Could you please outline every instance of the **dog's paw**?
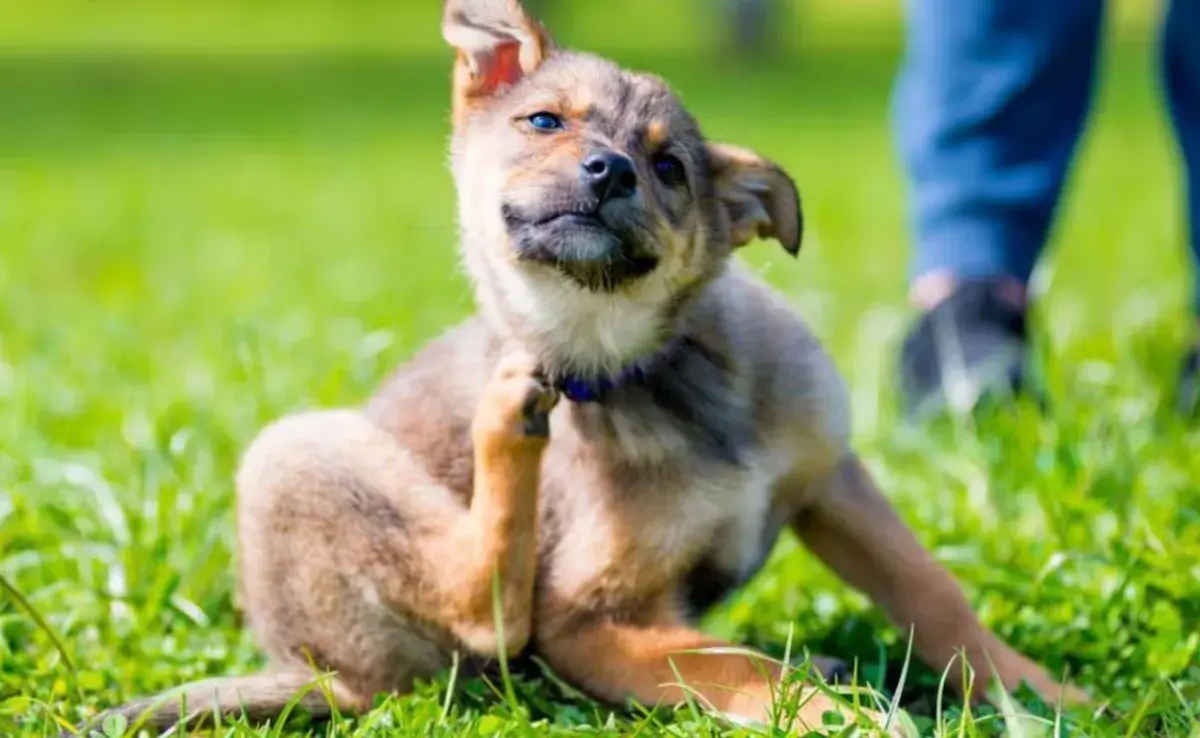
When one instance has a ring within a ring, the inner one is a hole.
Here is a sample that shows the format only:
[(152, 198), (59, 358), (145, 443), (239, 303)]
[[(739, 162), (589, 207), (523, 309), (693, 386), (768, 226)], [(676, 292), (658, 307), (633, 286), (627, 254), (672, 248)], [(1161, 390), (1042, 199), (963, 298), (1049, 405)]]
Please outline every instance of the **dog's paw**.
[(521, 351), (504, 355), (487, 385), (476, 414), (474, 429), (477, 441), (484, 440), (481, 436), (513, 440), (549, 438), (549, 416), (559, 399), (559, 393), (540, 372), (536, 360)]
[(522, 406), (523, 429), (526, 437), (548, 438), (550, 433), (549, 424), (549, 416), (559, 399), (559, 392), (543, 378), (534, 378), (534, 382)]

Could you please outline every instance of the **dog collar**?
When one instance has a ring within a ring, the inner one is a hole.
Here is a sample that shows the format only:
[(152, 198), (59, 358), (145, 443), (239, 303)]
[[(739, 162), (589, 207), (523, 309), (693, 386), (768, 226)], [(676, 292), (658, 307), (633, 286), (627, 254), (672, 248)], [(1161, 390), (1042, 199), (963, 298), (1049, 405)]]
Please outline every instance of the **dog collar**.
[(575, 375), (564, 375), (558, 381), (556, 386), (567, 399), (578, 404), (602, 402), (609, 392), (631, 382), (641, 381), (646, 375), (647, 367), (656, 360), (672, 353), (681, 343), (681, 339), (675, 338), (666, 343), (657, 351), (623, 368), (614, 375), (605, 375), (594, 377)]
[(605, 376), (593, 378), (587, 378), (572, 376), (565, 376), (558, 382), (558, 388), (567, 399), (576, 403), (586, 403), (599, 402), (612, 390), (630, 381), (639, 379), (644, 375), (641, 366), (636, 364), (622, 369), (616, 376)]

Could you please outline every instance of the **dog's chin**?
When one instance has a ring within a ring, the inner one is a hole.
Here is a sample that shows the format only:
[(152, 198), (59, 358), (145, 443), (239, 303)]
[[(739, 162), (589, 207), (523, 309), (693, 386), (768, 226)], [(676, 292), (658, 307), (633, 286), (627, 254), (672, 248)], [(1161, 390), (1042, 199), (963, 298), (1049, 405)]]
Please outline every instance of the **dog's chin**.
[(552, 268), (585, 290), (600, 292), (612, 292), (653, 272), (659, 261), (630, 238), (619, 233), (595, 215), (569, 213), (531, 222), (509, 219), (509, 230), (522, 262), (544, 268)]

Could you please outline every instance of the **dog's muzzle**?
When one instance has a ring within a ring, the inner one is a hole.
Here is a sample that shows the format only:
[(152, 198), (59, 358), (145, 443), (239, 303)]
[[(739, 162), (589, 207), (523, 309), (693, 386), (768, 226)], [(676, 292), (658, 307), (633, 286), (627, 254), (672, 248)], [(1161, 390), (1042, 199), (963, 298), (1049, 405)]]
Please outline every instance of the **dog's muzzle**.
[(596, 211), (558, 213), (534, 219), (524, 217), (511, 208), (505, 208), (504, 219), (513, 238), (521, 260), (551, 266), (586, 289), (598, 291), (611, 291), (623, 284), (648, 274), (657, 266), (658, 258), (641, 247), (633, 233), (612, 225)]

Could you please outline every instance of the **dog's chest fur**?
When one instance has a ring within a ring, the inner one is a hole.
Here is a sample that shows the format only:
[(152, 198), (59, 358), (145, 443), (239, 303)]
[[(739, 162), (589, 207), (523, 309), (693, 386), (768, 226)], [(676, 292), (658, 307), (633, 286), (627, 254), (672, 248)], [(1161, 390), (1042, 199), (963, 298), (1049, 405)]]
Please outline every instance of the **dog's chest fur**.
[(761, 563), (779, 528), (773, 517), (773, 489), (792, 464), (786, 453), (771, 451), (757, 426), (749, 393), (739, 385), (733, 362), (699, 338), (683, 337), (671, 354), (654, 363), (643, 379), (615, 391), (600, 404), (562, 405), (552, 417), (553, 439), (543, 463), (543, 588), (549, 596), (586, 605), (590, 611), (617, 610), (663, 594), (674, 594), (687, 610), (699, 611), (714, 603), (729, 587), (748, 578)]
[(571, 438), (549, 453), (543, 484), (542, 588), (547, 597), (581, 606), (592, 612), (630, 613), (664, 595), (673, 595), (685, 613), (696, 616), (718, 601), (729, 589), (749, 578), (760, 567), (777, 535), (784, 515), (775, 503), (775, 487), (788, 468), (787, 459), (757, 445), (741, 448), (738, 462), (692, 453), (677, 461), (645, 465), (613, 461), (582, 465), (569, 460), (577, 451)]

